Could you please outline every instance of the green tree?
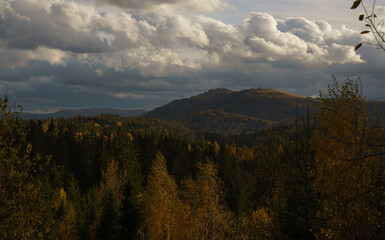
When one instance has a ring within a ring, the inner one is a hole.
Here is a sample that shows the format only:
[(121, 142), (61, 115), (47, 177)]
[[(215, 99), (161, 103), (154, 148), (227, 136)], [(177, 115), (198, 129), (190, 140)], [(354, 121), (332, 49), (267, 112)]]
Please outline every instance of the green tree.
[(139, 212), (137, 200), (137, 196), (133, 195), (133, 190), (130, 183), (129, 185), (128, 183), (124, 186), (123, 193), (123, 197), (121, 205), (121, 239), (125, 240), (134, 239), (136, 238), (138, 228), (139, 224), (138, 225), (139, 217)]
[(306, 119), (303, 115), (301, 121), (298, 115), (295, 126), (295, 136), (294, 140), (289, 142), (283, 158), (284, 177), (282, 175), (283, 187), (281, 191), (282, 205), (279, 214), (281, 230), (288, 239), (315, 239), (315, 235), (320, 227), (320, 217), (315, 216), (319, 209), (319, 199), (320, 195), (316, 188), (315, 182), (316, 174), (316, 163), (315, 159), (316, 153), (316, 149), (313, 137), (315, 125), (315, 121), (308, 111)]
[(115, 193), (114, 189), (108, 188), (103, 191), (102, 202), (102, 212), (100, 222), (98, 227), (97, 236), (97, 240), (113, 240), (120, 239), (120, 228), (121, 230), (120, 221), (120, 214), (119, 210), (120, 208), (120, 204)]

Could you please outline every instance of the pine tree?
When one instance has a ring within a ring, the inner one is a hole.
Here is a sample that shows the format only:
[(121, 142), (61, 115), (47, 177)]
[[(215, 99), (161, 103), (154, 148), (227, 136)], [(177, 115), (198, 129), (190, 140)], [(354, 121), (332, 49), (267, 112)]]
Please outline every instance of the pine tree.
[(316, 166), (315, 158), (316, 154), (316, 150), (313, 137), (315, 125), (315, 120), (312, 120), (308, 110), (307, 117), (302, 116), (301, 120), (298, 115), (295, 126), (295, 139), (289, 143), (283, 159), (285, 171), (282, 179), (284, 188), (281, 192), (282, 204), (280, 211), (280, 223), (281, 229), (288, 239), (315, 239), (315, 235), (320, 227), (320, 221), (316, 214), (320, 210), (318, 201), (320, 195), (315, 186)]
[(131, 185), (127, 183), (124, 188), (123, 191), (123, 197), (121, 205), (121, 227), (122, 225), (121, 234), (121, 239), (125, 240), (134, 239), (136, 238), (138, 226), (139, 216), (138, 207), (136, 202), (136, 198), (132, 196), (132, 189)]
[(113, 189), (108, 188), (103, 191), (102, 206), (102, 212), (100, 222), (98, 227), (97, 236), (97, 240), (113, 240), (120, 239), (120, 235), (119, 235), (121, 227), (120, 224), (119, 201)]

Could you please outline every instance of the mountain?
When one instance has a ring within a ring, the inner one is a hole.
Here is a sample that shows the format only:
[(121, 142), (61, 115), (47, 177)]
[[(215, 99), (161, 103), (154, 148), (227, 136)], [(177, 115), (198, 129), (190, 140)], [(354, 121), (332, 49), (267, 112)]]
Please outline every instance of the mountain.
[[(170, 103), (143, 114), (143, 116), (160, 119), (177, 123), (194, 130), (219, 132), (228, 131), (234, 132), (253, 131), (270, 125), (279, 123), (286, 120), (291, 121), (297, 116), (297, 108), (299, 116), (305, 115), (309, 109), (312, 113), (315, 109), (316, 99), (297, 95), (273, 89), (248, 89), (236, 91), (221, 88), (207, 91), (207, 92), (188, 98), (175, 100)], [(377, 116), (376, 112), (385, 112), (385, 103), (377, 101), (367, 101), (366, 103), (368, 112), (371, 119), (375, 120)]]
[(111, 114), (118, 115), (122, 117), (133, 117), (141, 115), (147, 111), (139, 109), (133, 110), (119, 109), (107, 108), (87, 108), (83, 109), (69, 109), (47, 114), (24, 113), (21, 114), (21, 118), (26, 120), (31, 119), (38, 119), (59, 118), (61, 117), (68, 118), (79, 116), (90, 117), (101, 115), (104, 114)]
[[(296, 115), (297, 103), (300, 115), (306, 113), (308, 106), (312, 109), (316, 100), (314, 99), (293, 94), (273, 89), (248, 89), (240, 91), (234, 91), (223, 89), (214, 89), (190, 98), (175, 100), (168, 104), (145, 113), (144, 116), (171, 121), (179, 122), (188, 127), (202, 130), (207, 129), (210, 124), (214, 129), (219, 127), (213, 123), (223, 121), (218, 119), (225, 118), (228, 123), (222, 126), (224, 131), (230, 125), (236, 125), (237, 121), (252, 127), (252, 129), (267, 125), (270, 122), (277, 122), (289, 119), (294, 119)], [(202, 125), (197, 124), (201, 121)]]

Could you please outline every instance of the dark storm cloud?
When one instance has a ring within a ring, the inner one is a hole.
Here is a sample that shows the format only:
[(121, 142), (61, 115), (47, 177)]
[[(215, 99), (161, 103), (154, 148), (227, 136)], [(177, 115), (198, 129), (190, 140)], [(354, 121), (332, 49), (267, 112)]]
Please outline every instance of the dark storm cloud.
[(57, 66), (53, 67), (46, 63), (38, 61), (33, 61), (28, 66), (20, 67), (13, 69), (1, 69), (0, 90), (2, 95), (6, 94), (13, 101), (24, 106), (26, 111), (33, 111), (38, 109), (52, 111), (64, 108), (79, 107), (107, 107), (130, 108), (153, 108), (161, 104), (165, 104), (174, 99), (184, 97), (192, 92), (197, 93), (205, 89), (218, 87), (218, 85), (210, 84), (211, 80), (197, 80), (195, 75), (181, 81), (179, 76), (169, 76), (164, 79), (148, 76), (144, 76), (136, 71), (117, 72), (109, 70), (105, 71), (103, 75), (99, 76), (92, 68), (76, 64), (64, 66)]

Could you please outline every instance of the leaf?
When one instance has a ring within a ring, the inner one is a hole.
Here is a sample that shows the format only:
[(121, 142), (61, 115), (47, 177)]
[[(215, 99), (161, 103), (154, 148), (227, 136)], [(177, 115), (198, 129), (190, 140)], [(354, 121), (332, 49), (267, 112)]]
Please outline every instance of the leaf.
[(354, 50), (357, 51), (362, 45), (362, 43), (360, 43), (357, 45), (356, 46)]
[(361, 14), (359, 17), (359, 21), (363, 21), (364, 19), (364, 14)]
[(362, 0), (356, 0), (353, 4), (351, 8), (351, 9), (355, 9), (361, 4)]
[(365, 30), (360, 33), (361, 34), (366, 34), (371, 32), (369, 30)]
[(371, 29), (371, 25), (369, 24), (364, 25), (367, 27), (370, 27)]

